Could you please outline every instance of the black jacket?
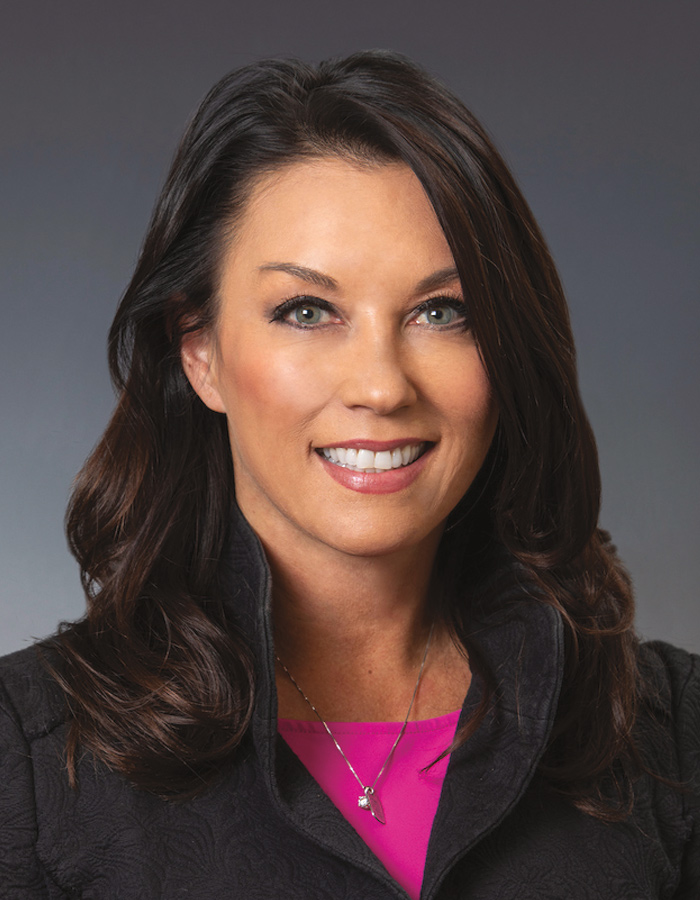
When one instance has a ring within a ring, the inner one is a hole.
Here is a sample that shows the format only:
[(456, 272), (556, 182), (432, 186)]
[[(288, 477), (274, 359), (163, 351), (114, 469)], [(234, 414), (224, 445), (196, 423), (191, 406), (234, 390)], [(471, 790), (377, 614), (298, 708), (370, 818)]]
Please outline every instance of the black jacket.
[[(260, 545), (244, 523), (238, 523), (223, 567), (222, 589), (257, 653), (258, 689), (250, 735), (230, 769), (206, 794), (188, 802), (166, 802), (132, 788), (123, 778), (87, 757), (79, 765), (79, 790), (69, 789), (62, 762), (67, 723), (62, 694), (29, 648), (0, 660), (0, 897), (4, 900), (71, 898), (98, 900), (306, 898), (381, 900), (406, 896), (276, 733), (276, 700), (270, 617), (270, 576)], [(644, 754), (659, 773), (689, 785), (685, 793), (646, 776), (637, 782), (635, 812), (625, 823), (607, 824), (583, 814), (556, 796), (537, 775), (537, 765), (547, 742), (557, 704), (563, 662), (562, 627), (558, 615), (519, 586), (511, 568), (491, 575), (483, 590), (490, 602), (475, 631), (478, 646), (495, 674), (498, 686), (492, 710), (476, 734), (452, 755), (429, 844), (422, 898), (493, 900), (690, 898), (700, 899), (700, 659), (660, 643), (643, 646), (640, 664), (657, 697), (640, 722)], [(475, 709), (483, 685), (475, 677), (464, 704), (463, 719)]]

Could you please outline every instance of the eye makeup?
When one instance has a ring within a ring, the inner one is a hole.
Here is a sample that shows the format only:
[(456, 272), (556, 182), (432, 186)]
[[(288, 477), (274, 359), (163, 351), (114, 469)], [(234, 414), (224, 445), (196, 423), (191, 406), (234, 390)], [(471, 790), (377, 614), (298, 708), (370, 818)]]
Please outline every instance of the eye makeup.
[[(297, 328), (307, 328), (335, 324), (334, 322), (323, 321), (323, 313), (341, 318), (335, 306), (322, 298), (304, 294), (290, 297), (275, 307), (269, 315), (269, 322), (287, 324)], [(470, 327), (467, 306), (459, 295), (443, 294), (426, 299), (408, 313), (408, 322), (413, 322), (425, 313), (427, 319), (422, 325), (437, 330), (466, 330)], [(452, 314), (445, 320), (435, 316), (431, 322), (430, 315), (442, 309), (450, 310)], [(314, 316), (314, 309), (318, 313)]]

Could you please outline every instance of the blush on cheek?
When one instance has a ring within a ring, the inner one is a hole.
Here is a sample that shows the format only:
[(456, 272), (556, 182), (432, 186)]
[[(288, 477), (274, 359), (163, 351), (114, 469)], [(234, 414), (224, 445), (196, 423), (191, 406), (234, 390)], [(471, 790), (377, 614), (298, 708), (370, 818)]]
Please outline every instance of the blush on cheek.
[(490, 383), (483, 366), (479, 364), (478, 366), (470, 366), (459, 378), (453, 379), (448, 386), (444, 386), (436, 400), (449, 416), (468, 422), (473, 427), (482, 424), (487, 427), (490, 422), (496, 422), (498, 415), (497, 406)]
[(241, 438), (244, 432), (259, 438), (269, 432), (270, 436), (279, 434), (285, 430), (285, 419), (289, 419), (290, 429), (312, 414), (322, 391), (322, 381), (314, 376), (308, 365), (277, 359), (272, 360), (263, 348), (251, 348), (257, 352), (244, 351), (232, 355), (231, 361), (222, 371), (229, 425)]

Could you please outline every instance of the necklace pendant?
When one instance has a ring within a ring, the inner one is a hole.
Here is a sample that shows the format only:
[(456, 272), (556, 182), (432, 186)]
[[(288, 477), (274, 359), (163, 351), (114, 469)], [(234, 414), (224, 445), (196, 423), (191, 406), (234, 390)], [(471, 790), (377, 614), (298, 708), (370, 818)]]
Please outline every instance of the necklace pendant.
[(358, 797), (358, 807), (370, 811), (375, 819), (382, 824), (386, 824), (384, 812), (382, 805), (373, 788), (368, 786), (364, 789), (364, 793)]

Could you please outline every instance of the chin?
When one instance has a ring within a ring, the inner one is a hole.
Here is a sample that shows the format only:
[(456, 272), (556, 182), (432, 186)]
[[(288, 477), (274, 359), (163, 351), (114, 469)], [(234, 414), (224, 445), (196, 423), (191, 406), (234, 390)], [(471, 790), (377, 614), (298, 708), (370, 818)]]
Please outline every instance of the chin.
[(435, 529), (417, 529), (413, 528), (402, 531), (394, 526), (385, 528), (358, 527), (357, 523), (353, 523), (352, 528), (360, 533), (350, 539), (346, 530), (336, 536), (332, 534), (330, 529), (322, 537), (323, 542), (337, 551), (356, 558), (378, 558), (408, 551), (415, 551), (428, 541), (438, 540), (443, 528), (443, 522)]

